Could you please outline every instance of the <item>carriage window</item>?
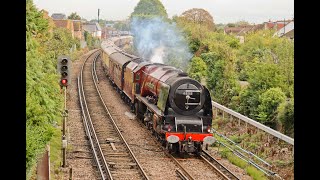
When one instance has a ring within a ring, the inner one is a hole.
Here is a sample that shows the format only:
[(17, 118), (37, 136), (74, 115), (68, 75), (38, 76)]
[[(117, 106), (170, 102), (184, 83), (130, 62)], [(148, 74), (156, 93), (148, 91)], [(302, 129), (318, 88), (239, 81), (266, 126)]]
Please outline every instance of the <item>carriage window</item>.
[(140, 80), (140, 74), (136, 74), (136, 80)]

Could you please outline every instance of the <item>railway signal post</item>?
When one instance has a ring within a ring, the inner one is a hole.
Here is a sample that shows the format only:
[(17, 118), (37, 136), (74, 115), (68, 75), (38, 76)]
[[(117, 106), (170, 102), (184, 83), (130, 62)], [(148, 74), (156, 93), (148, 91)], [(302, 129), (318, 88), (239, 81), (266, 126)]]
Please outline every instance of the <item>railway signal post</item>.
[(68, 56), (62, 55), (58, 57), (57, 70), (60, 75), (60, 87), (66, 87), (71, 84), (71, 73), (72, 65), (71, 60)]
[(63, 162), (62, 167), (66, 167), (66, 150), (67, 146), (66, 129), (66, 123), (68, 112), (66, 104), (66, 100), (67, 96), (66, 97), (67, 91), (67, 86), (71, 84), (71, 61), (69, 57), (63, 55), (58, 57), (57, 70), (60, 75), (60, 81), (59, 83), (62, 90), (63, 88), (64, 92), (64, 110), (62, 115), (63, 117), (63, 128), (62, 133), (63, 131), (62, 138), (62, 148)]

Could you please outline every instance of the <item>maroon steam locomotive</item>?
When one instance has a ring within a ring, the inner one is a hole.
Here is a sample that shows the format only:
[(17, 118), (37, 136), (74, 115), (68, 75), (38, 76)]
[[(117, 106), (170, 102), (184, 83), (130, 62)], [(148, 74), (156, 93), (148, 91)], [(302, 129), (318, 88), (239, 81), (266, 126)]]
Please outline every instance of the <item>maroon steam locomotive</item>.
[(103, 66), (106, 74), (109, 79), (125, 101), (130, 105), (132, 112), (135, 112), (137, 118), (141, 120), (166, 147), (171, 153), (180, 153), (184, 152), (198, 154), (201, 150), (203, 145), (208, 146), (214, 142), (213, 134), (211, 133), (212, 115), (212, 109), (211, 98), (208, 89), (197, 81), (189, 77), (181, 70), (174, 67), (162, 64), (147, 62), (136, 56), (123, 52), (118, 46), (130, 42), (130, 37), (115, 38), (105, 41), (101, 44), (102, 52)]

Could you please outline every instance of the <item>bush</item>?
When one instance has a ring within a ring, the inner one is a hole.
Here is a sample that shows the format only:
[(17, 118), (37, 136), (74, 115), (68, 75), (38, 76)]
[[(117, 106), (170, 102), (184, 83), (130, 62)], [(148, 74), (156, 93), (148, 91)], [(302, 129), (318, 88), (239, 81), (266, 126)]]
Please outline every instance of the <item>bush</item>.
[(272, 125), (270, 126), (275, 127), (276, 119), (277, 107), (278, 109), (279, 104), (285, 101), (286, 96), (285, 95), (280, 88), (270, 88), (259, 97), (259, 100), (260, 104), (258, 107), (259, 112), (258, 117), (258, 121), (259, 119), (262, 123)]
[(294, 99), (290, 99), (289, 101), (285, 101), (283, 102), (279, 105), (277, 110), (278, 114), (277, 118), (278, 122), (282, 125), (283, 132), (289, 136), (293, 137), (294, 135)]
[(63, 94), (60, 93), (59, 78), (56, 71), (57, 64), (57, 57), (62, 54), (66, 55), (70, 55), (70, 48), (77, 43), (72, 37), (71, 32), (62, 28), (54, 28), (49, 32), (49, 24), (47, 19), (45, 19), (42, 12), (38, 11), (31, 0), (27, 0), (26, 13), (26, 97), (26, 169), (27, 179), (31, 177), (38, 158), (44, 151), (45, 147), (52, 138), (55, 131), (61, 131), (53, 126), (55, 123), (61, 121), (61, 112), (63, 109)]
[(198, 81), (201, 82), (201, 78), (206, 77), (206, 73), (207, 67), (204, 61), (199, 57), (194, 57), (194, 59), (193, 57), (189, 66), (188, 73), (191, 78), (193, 78)]

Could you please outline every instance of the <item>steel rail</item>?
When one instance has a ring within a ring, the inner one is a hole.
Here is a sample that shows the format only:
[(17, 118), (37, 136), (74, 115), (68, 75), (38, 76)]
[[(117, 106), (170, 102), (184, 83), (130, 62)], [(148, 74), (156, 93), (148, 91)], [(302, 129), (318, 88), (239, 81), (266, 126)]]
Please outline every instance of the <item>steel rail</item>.
[[(160, 147), (163, 151), (165, 155), (174, 161), (174, 162), (185, 174), (182, 175), (189, 180), (194, 180), (194, 179), (185, 169), (176, 159), (177, 158), (175, 158), (169, 153), (167, 151), (163, 146), (160, 146)], [(151, 136), (151, 138), (155, 140), (157, 142), (159, 142), (155, 136)], [(142, 126), (145, 127), (145, 124), (144, 124), (140, 121), (137, 122)], [(176, 169), (176, 173), (182, 172), (179, 169), (179, 172), (177, 172), (177, 170)], [(178, 175), (182, 178), (179, 173)]]
[[(202, 154), (199, 156), (205, 161), (212, 167), (224, 178), (229, 180), (234, 179), (238, 180), (241, 178), (239, 178), (227, 168), (219, 162), (206, 151), (204, 150), (202, 150)], [(225, 171), (227, 173), (224, 173)], [(222, 172), (223, 170), (224, 172)]]
[(103, 170), (101, 168), (101, 164), (100, 164), (98, 156), (94, 146), (94, 143), (92, 139), (88, 124), (84, 110), (84, 108), (82, 102), (80, 88), (81, 90), (80, 85), (80, 79), (78, 76), (78, 86), (79, 92), (78, 90), (80, 103), (82, 114), (82, 118), (86, 133), (87, 137), (88, 137), (90, 144), (91, 147), (94, 155), (94, 159), (97, 164), (97, 165), (99, 169), (100, 174), (102, 178), (102, 179), (106, 179), (104, 177)]
[(179, 177), (183, 180), (190, 180), (178, 169), (175, 170), (175, 171)]
[[(98, 77), (96, 73), (96, 66), (95, 65), (96, 61), (94, 60), (92, 65), (93, 67), (94, 74), (97, 82), (99, 85), (99, 81)], [(99, 55), (100, 55), (100, 54), (99, 53)]]
[(163, 152), (169, 157), (174, 160), (174, 161), (179, 167), (183, 172), (186, 177), (190, 180), (194, 180), (194, 179), (188, 172), (181, 164), (180, 162), (179, 164), (179, 161), (169, 153), (165, 151)]
[[(143, 177), (147, 180), (149, 180), (149, 179), (146, 173), (143, 169), (141, 165), (138, 161), (134, 154), (133, 153), (125, 139), (121, 133), (110, 112), (103, 99), (96, 81), (96, 78), (93, 76), (96, 75), (96, 72), (93, 72), (96, 69), (92, 67), (92, 77), (95, 86), (98, 94), (103, 105), (114, 127), (115, 128), (117, 133), (120, 137), (124, 143), (131, 156), (137, 165)], [(96, 60), (97, 59), (93, 60), (96, 61)]]
[[(95, 159), (102, 179), (106, 179), (106, 178), (111, 180), (113, 179), (111, 175), (111, 173), (102, 151), (101, 147), (94, 129), (90, 115), (86, 101), (86, 100), (83, 87), (83, 72), (84, 66), (86, 62), (91, 56), (92, 55), (94, 54), (99, 50), (95, 51), (90, 55), (87, 58), (84, 62), (81, 69), (80, 76), (80, 83), (79, 83), (81, 87), (79, 87), (79, 94), (80, 92), (80, 88), (82, 93), (80, 94), (79, 95), (80, 99), (82, 99), (81, 96), (83, 97), (83, 101), (87, 115), (89, 120), (89, 124), (88, 122), (85, 117), (85, 113), (82, 103), (82, 101), (80, 101), (84, 116), (84, 118), (86, 121), (86, 125), (89, 130), (89, 125), (91, 126), (92, 131), (90, 134), (94, 136), (95, 144), (96, 142), (97, 147), (94, 147), (94, 143), (91, 136), (89, 136), (90, 141), (92, 149), (95, 155)], [(101, 156), (102, 162), (100, 163), (98, 155)], [(103, 171), (102, 167), (105, 168), (106, 172), (106, 176)], [(95, 56), (96, 59), (99, 54)], [(94, 149), (97, 148), (98, 150)]]

